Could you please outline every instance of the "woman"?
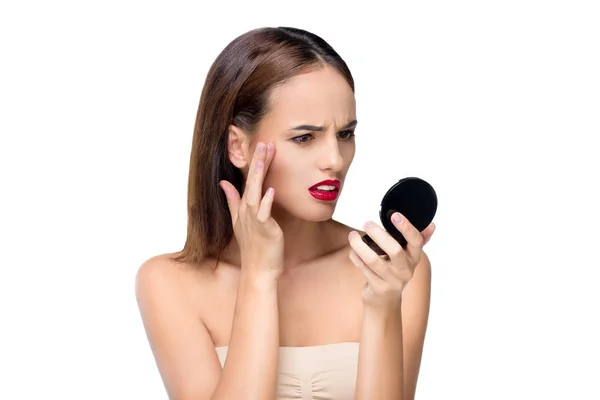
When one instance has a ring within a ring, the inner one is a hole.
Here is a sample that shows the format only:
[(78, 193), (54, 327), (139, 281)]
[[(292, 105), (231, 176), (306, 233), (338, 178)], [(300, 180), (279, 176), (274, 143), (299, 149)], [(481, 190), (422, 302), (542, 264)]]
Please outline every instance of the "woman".
[[(353, 78), (344, 61), (324, 40), (309, 32), (291, 28), (254, 29), (233, 40), (219, 55), (209, 71), (200, 100), (193, 139), (189, 177), (187, 239), (182, 252), (155, 256), (141, 265), (136, 277), (136, 295), (150, 345), (170, 399), (414, 399), (428, 316), (430, 289), (430, 264), (422, 249), (434, 230), (433, 224), (421, 234), (401, 215), (395, 224), (409, 242), (405, 250), (375, 223), (367, 223), (361, 232), (331, 219), (355, 152), (354, 131), (357, 125)], [(388, 255), (381, 258), (360, 239), (367, 232)]]

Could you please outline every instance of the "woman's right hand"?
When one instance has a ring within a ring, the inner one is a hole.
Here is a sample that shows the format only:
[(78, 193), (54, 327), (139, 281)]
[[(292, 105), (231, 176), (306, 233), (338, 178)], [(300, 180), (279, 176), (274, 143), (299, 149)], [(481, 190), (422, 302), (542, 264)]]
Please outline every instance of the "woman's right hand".
[(271, 212), (274, 196), (274, 188), (269, 188), (263, 198), (262, 189), (265, 175), (274, 156), (275, 150), (273, 145), (259, 142), (256, 147), (249, 169), (243, 194), (241, 198), (237, 190), (230, 182), (223, 180), (218, 183), (225, 193), (232, 220), (234, 234), (240, 249), (242, 271), (259, 276), (270, 276), (276, 278), (280, 276), (283, 270), (283, 254), (284, 244), (283, 233), (280, 227), (272, 217)]

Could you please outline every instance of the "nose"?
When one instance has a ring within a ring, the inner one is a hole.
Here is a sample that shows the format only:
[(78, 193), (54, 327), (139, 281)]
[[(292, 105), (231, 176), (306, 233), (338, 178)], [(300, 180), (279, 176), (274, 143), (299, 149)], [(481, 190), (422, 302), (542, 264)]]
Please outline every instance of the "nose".
[(319, 165), (320, 169), (325, 170), (329, 170), (334, 172), (338, 172), (342, 169), (344, 161), (340, 149), (339, 142), (335, 137), (323, 143), (325, 143), (322, 150), (319, 161)]

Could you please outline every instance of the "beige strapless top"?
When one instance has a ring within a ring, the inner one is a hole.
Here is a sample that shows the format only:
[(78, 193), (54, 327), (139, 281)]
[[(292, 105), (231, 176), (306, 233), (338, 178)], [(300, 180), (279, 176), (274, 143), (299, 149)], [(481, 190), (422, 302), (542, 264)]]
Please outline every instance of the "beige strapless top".
[[(357, 370), (359, 343), (349, 342), (332, 344), (304, 347), (280, 347), (278, 384), (277, 393), (277, 400), (354, 400)], [(228, 346), (216, 347), (216, 351), (222, 367), (227, 356)]]

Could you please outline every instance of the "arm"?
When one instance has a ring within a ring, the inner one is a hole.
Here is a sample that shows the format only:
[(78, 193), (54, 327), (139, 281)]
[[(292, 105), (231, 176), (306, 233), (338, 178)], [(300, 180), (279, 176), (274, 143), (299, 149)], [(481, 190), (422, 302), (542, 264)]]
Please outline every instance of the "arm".
[(424, 252), (421, 260), (416, 268), (413, 276), (403, 291), (401, 303), (396, 307), (373, 307), (365, 306), (364, 311), (359, 357), (356, 396), (356, 400), (373, 399), (414, 400), (429, 313), (431, 282), (431, 266), (428, 258)]
[(172, 400), (200, 400), (237, 398), (254, 399), (274, 399), (277, 371), (278, 339), (277, 288), (273, 282), (265, 279), (261, 281), (249, 276), (243, 276), (240, 280), (234, 319), (227, 360), (222, 370), (210, 334), (193, 308), (181, 283), (182, 279), (181, 272), (168, 260), (156, 257), (147, 261), (140, 267), (136, 276), (136, 296), (146, 333), (168, 396)]
[(243, 272), (239, 284), (231, 337), (227, 357), (220, 380), (216, 390), (211, 399), (275, 399), (277, 379), (279, 348), (279, 329), (277, 295), (277, 281), (269, 278), (261, 280), (252, 276), (245, 276)]

